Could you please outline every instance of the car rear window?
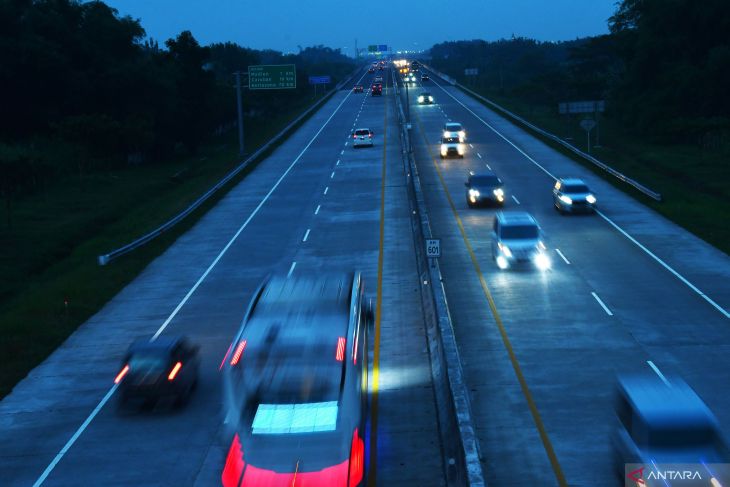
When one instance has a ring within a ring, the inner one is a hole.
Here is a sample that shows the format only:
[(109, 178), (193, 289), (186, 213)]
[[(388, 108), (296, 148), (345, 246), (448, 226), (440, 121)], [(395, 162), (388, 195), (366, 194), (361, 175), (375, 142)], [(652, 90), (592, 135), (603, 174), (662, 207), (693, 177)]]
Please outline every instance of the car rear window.
[(364, 130), (360, 129), (355, 131), (355, 135), (360, 136), (365, 136), (369, 135), (369, 131), (368, 130)]
[(167, 364), (167, 358), (165, 354), (151, 353), (136, 353), (129, 359), (129, 367), (133, 370), (155, 370), (164, 369)]
[(501, 237), (504, 239), (536, 239), (538, 236), (538, 230), (537, 226), (531, 225), (503, 225)]

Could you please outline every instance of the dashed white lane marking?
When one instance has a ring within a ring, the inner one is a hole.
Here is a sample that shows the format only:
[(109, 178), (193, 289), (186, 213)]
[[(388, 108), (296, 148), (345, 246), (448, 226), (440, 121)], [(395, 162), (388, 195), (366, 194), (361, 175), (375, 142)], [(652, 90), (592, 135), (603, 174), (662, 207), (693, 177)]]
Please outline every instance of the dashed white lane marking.
[(477, 155), (481, 160), (482, 158), (482, 157), (480, 153), (477, 153)]
[(342, 156), (344, 154), (344, 150), (342, 150), (341, 153)]
[[(607, 222), (633, 243), (692, 290), (700, 296), (727, 318), (730, 318), (730, 313), (708, 296), (669, 265), (630, 235), (599, 210), (596, 212)], [(491, 130), (546, 174), (554, 180), (558, 179), (544, 167), (521, 149), (505, 136), (445, 89), (439, 83), (433, 82), (445, 93), (453, 99)]]
[(325, 196), (328, 192), (329, 188), (330, 187), (326, 187), (324, 191)]
[(654, 371), (666, 385), (671, 387), (670, 383), (667, 379), (654, 363), (650, 360), (647, 360), (647, 363)]
[(310, 229), (307, 229), (304, 236), (302, 241), (305, 242), (307, 241), (310, 233)]
[(558, 248), (555, 248), (556, 253), (561, 257), (566, 264), (570, 265), (570, 262)]
[(474, 148), (472, 144), (470, 142), (469, 144), (470, 148)]
[(321, 205), (318, 205), (314, 213), (316, 216), (319, 212), (321, 207)]
[(492, 169), (489, 164), (485, 163), (485, 165), (489, 170), (493, 170)]
[(339, 158), (336, 163), (337, 166), (339, 166), (340, 162)]
[(349, 141), (346, 141), (345, 144), (346, 147), (349, 143)]
[(331, 174), (330, 178), (333, 179), (335, 174), (334, 170)]
[(520, 204), (520, 201), (513, 195), (511, 196), (514, 201), (518, 204)]
[(611, 311), (603, 302), (598, 296), (595, 292), (591, 292), (592, 295), (599, 304), (609, 316), (613, 316), (613, 314)]
[(291, 266), (288, 272), (287, 277), (290, 277), (292, 274), (296, 266), (296, 261), (294, 261)]

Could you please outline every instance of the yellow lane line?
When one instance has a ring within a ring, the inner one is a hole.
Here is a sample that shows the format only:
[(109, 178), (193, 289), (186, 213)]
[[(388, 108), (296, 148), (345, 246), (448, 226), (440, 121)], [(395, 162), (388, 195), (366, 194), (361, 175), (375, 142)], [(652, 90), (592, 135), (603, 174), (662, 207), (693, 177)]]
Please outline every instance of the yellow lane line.
[(378, 407), (379, 370), (381, 329), (382, 303), (382, 283), (384, 252), (385, 193), (386, 181), (387, 116), (387, 110), (388, 102), (386, 85), (386, 97), (384, 105), (383, 152), (382, 158), (381, 185), (379, 250), (378, 260), (377, 283), (376, 311), (375, 316), (375, 328), (371, 406), (370, 457), (370, 463), (368, 473), (368, 486), (376, 487), (377, 445)]
[(497, 325), (514, 370), (517, 377), (542, 441), (543, 445), (552, 467), (558, 484), (562, 487), (567, 487), (567, 482), (551, 442), (548, 436), (536, 405), (522, 372), (520, 366), (493, 298), (482, 272), (476, 256), (442, 174), (440, 167), (425, 136), (425, 132), (421, 123), (420, 116), (416, 110), (417, 122), (425, 145), (435, 168), (440, 181), (461, 234), (493, 316)]

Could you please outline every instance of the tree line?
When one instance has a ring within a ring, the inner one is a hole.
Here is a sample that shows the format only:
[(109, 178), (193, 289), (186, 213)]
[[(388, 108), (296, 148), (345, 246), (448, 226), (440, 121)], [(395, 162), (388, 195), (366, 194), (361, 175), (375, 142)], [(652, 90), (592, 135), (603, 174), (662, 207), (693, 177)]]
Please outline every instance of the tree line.
[(160, 44), (157, 40), (148, 38), (139, 20), (119, 15), (116, 10), (99, 1), (83, 2), (75, 0), (0, 0), (0, 164), (0, 189), (9, 203), (11, 195), (31, 193), (41, 182), (67, 175), (119, 168), (131, 164), (155, 164), (176, 153), (195, 153), (203, 142), (218, 128), (234, 120), (236, 107), (232, 72), (245, 70), (251, 64), (297, 64), (297, 89), (244, 93), (244, 106), (248, 117), (270, 119), (285, 112), (313, 91), (306, 81), (309, 75), (330, 74), (335, 82), (354, 69), (354, 62), (336, 50), (321, 46), (309, 47), (289, 56), (272, 50), (253, 50), (228, 42), (203, 47), (188, 30)]
[[(730, 146), (730, 53), (730, 2), (722, 0), (622, 0), (608, 22), (609, 34), (563, 42), (541, 42), (524, 38), (515, 38), (493, 42), (478, 40), (440, 43), (431, 48), (432, 63), (436, 68), (454, 74), (461, 82), (474, 84), (489, 93), (518, 97), (531, 103), (557, 107), (562, 101), (607, 99), (607, 114), (627, 129), (661, 142), (694, 143), (713, 149)], [(479, 68), (479, 76), (466, 78), (463, 73), (465, 68)]]

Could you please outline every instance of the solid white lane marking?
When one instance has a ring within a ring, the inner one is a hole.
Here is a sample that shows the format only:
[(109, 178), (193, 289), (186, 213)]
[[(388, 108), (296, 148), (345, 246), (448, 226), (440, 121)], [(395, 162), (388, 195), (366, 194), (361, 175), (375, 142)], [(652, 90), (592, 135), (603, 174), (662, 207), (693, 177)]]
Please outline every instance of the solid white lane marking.
[(480, 153), (477, 153), (477, 155), (481, 160), (482, 158), (482, 157)]
[(37, 487), (40, 486), (62, 458), (84, 431), (102, 408), (108, 401), (117, 389), (119, 384), (117, 383), (112, 386), (102, 400), (98, 404), (75, 433), (54, 458), (34, 484), (33, 487)]
[(335, 174), (334, 170), (331, 174), (330, 178), (333, 179)]
[[(598, 209), (597, 213), (606, 221), (628, 239), (635, 244), (642, 250), (682, 282), (699, 295), (726, 317), (730, 319), (730, 313), (712, 299), (660, 258), (639, 242)], [(521, 154), (554, 180), (558, 179), (544, 167), (517, 146), (505, 136), (445, 89), (439, 83), (433, 82), (443, 91), (468, 111), (476, 118)]]
[(517, 197), (513, 195), (511, 196), (514, 201), (518, 204), (520, 204), (520, 201), (516, 198)]
[(654, 363), (650, 360), (647, 360), (647, 364), (650, 366), (666, 385), (671, 387), (670, 383), (667, 379)]
[(561, 257), (566, 264), (570, 265), (570, 262), (563, 254), (558, 248), (555, 248), (556, 253)]
[(319, 212), (321, 207), (321, 205), (318, 205), (314, 213), (316, 216)]
[(288, 272), (287, 277), (290, 277), (292, 274), (296, 266), (296, 261), (294, 261), (291, 266)]
[(310, 229), (307, 229), (305, 234), (303, 238), (303, 242), (306, 242), (308, 239), (308, 237), (310, 233)]
[[(156, 340), (213, 269), (262, 207), (290, 172), (328, 124), (351, 94), (349, 91), (335, 109), (306, 145), (259, 203), (249, 216), (220, 252), (210, 265), (183, 298), (153, 336), (150, 341)], [(77, 439), (83, 432), (116, 390), (118, 384), (114, 384), (60, 452), (56, 456), (34, 484), (34, 487), (40, 486)]]
[(609, 316), (613, 316), (613, 314), (611, 311), (603, 302), (598, 296), (595, 292), (591, 292), (592, 295), (604, 310)]
[(330, 187), (326, 187), (324, 191), (325, 196), (328, 192), (329, 188)]

